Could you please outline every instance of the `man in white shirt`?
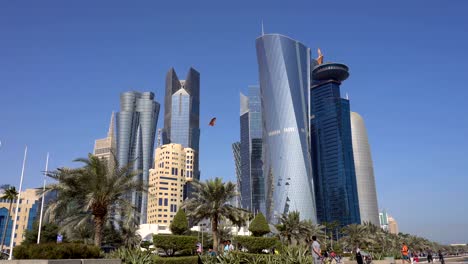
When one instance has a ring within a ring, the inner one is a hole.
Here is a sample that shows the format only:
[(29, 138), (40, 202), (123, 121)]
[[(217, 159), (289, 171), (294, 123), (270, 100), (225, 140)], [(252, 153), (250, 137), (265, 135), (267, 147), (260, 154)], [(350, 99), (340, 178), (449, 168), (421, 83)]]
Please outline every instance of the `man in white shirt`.
[(312, 236), (312, 238), (313, 242), (311, 247), (312, 255), (314, 259), (314, 264), (321, 264), (321, 256), (322, 258), (321, 252), (320, 245), (317, 241), (317, 240), (316, 236)]

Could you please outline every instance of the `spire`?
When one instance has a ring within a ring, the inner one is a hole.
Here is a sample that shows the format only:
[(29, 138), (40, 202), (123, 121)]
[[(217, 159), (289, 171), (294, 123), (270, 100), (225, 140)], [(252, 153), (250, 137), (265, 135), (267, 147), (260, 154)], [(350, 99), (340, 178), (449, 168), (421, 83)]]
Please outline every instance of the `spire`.
[(109, 137), (113, 137), (114, 135), (114, 111), (112, 111), (112, 113), (109, 127), (108, 134), (107, 136)]
[(261, 22), (262, 36), (264, 36), (264, 30), (263, 19)]

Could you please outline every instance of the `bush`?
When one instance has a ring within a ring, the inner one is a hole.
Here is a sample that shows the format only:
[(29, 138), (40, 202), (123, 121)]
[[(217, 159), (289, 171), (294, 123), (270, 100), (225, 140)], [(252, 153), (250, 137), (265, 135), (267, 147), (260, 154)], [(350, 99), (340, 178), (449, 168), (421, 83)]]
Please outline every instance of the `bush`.
[(173, 256), (177, 251), (186, 250), (193, 250), (196, 245), (197, 239), (196, 237), (188, 236), (165, 235), (154, 235), (153, 240), (153, 245), (157, 248), (164, 250), (167, 256)]
[(182, 235), (189, 230), (188, 221), (185, 212), (181, 209), (180, 208), (174, 217), (172, 223), (170, 224), (170, 228), (171, 232), (175, 235)]
[(152, 259), (152, 255), (150, 252), (146, 251), (142, 251), (139, 249), (135, 249), (119, 248), (119, 249), (113, 252), (108, 255), (109, 258), (116, 258), (121, 259), (123, 264), (151, 264), (153, 263)]
[(280, 246), (280, 242), (277, 238), (257, 237), (242, 236), (238, 236), (234, 238), (240, 245), (244, 247), (251, 253), (261, 253), (263, 249), (270, 249), (274, 247), (278, 247)]
[(194, 256), (176, 257), (160, 257), (158, 256), (153, 258), (153, 263), (162, 264), (198, 264), (198, 256)]
[(46, 243), (44, 244), (38, 244), (22, 245), (15, 247), (14, 254), (15, 259), (73, 259), (96, 258), (102, 258), (101, 252), (99, 248), (95, 246), (75, 243)]
[(253, 236), (258, 237), (260, 237), (266, 234), (270, 233), (270, 229), (267, 221), (266, 220), (266, 219), (262, 213), (259, 213), (253, 220), (250, 225), (249, 227), (249, 231), (252, 232)]

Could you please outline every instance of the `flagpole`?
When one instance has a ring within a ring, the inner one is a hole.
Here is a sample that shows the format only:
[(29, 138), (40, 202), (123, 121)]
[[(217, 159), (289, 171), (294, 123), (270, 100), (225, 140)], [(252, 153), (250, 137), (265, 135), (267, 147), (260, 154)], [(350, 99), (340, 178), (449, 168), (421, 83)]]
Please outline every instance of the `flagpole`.
[(10, 252), (8, 260), (12, 260), (13, 254), (13, 249), (14, 241), (16, 230), (16, 226), (19, 209), (19, 207), (21, 196), (22, 186), (24, 174), (26, 158), (27, 156), (27, 145), (25, 148), (24, 157), (23, 161), (19, 188), (17, 200), (16, 204), (15, 215), (13, 224), (12, 229), (10, 243)]
[(38, 231), (37, 244), (41, 243), (40, 242), (41, 234), (42, 222), (44, 205), (45, 191), (46, 181), (46, 177), (48, 169), (49, 155), (49, 153), (47, 153), (46, 163), (44, 175), (43, 187), (42, 196), (40, 216), (39, 223)]

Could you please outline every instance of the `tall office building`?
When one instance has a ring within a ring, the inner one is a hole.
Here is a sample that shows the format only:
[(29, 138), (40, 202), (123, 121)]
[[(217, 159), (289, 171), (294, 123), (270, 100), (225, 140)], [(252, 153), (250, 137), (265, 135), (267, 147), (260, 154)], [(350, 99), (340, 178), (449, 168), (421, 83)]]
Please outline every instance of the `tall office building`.
[(261, 107), (260, 90), (259, 86), (248, 86), (248, 95), (240, 94), (240, 169), (241, 169), (239, 190), (241, 195), (241, 206), (256, 213), (259, 212), (266, 213), (265, 202), (265, 185), (263, 173), (262, 150), (262, 118)]
[(10, 211), (10, 215), (8, 218), (8, 213), (10, 201), (4, 199), (0, 199), (0, 240), (3, 236), (3, 232), (6, 224), (8, 221), (8, 224), (5, 236), (5, 241), (4, 248), (10, 248), (11, 234), (15, 229), (14, 240), (14, 246), (19, 245), (25, 238), (25, 234), (26, 230), (32, 230), (33, 224), (37, 217), (40, 209), (41, 197), (37, 193), (38, 189), (27, 189), (21, 192), (21, 201), (20, 201), (16, 226), (17, 227), (13, 228), (13, 224), (16, 211), (16, 200), (13, 201), (13, 205)]
[[(242, 181), (241, 162), (240, 148), (241, 144), (240, 142), (236, 142), (232, 144), (232, 148), (234, 159), (235, 164), (236, 178), (237, 182), (236, 184), (237, 192), (240, 194), (240, 188)], [(240, 195), (236, 196), (236, 203), (240, 208), (241, 204), (241, 195)]]
[(156, 149), (154, 164), (154, 169), (149, 169), (150, 177), (150, 185), (149, 192), (150, 196), (148, 206), (148, 224), (157, 224), (168, 228), (178, 210), (181, 206), (183, 202), (183, 192), (185, 184), (193, 180), (194, 173), (193, 172), (194, 150), (190, 148), (185, 148), (180, 144), (167, 144), (161, 146)]
[[(199, 166), (199, 149), (200, 129), (199, 125), (200, 103), (200, 74), (195, 69), (190, 68), (185, 80), (180, 81), (173, 67), (168, 72), (166, 76), (165, 108), (164, 119), (164, 127), (162, 131), (163, 144), (175, 143), (180, 144), (185, 148), (192, 148), (195, 152), (194, 165), (194, 178), (198, 181), (200, 177)], [(189, 183), (185, 188), (184, 195), (186, 197), (190, 196), (191, 188)]]
[(352, 144), (349, 101), (340, 97), (340, 85), (349, 75), (347, 66), (339, 63), (326, 63), (315, 66), (312, 71), (312, 84), (310, 90), (310, 119), (311, 151), (314, 173), (315, 190), (317, 206), (317, 214), (319, 222), (329, 222), (338, 221), (342, 226), (354, 223), (361, 224)]
[(314, 183), (309, 149), (308, 118), (310, 75), (311, 63), (315, 64), (310, 55), (310, 49), (300, 42), (279, 34), (263, 34), (255, 40), (259, 72), (263, 126), (263, 140), (264, 166), (266, 202), (266, 214), (269, 221), (276, 222), (280, 214), (287, 213), (293, 211), (299, 211), (302, 219), (309, 219), (317, 223), (314, 189)]
[(392, 234), (399, 234), (399, 230), (397, 221), (394, 218), (390, 216), (388, 216), (388, 232)]
[(95, 140), (94, 150), (93, 151), (93, 155), (94, 155), (100, 158), (106, 159), (109, 163), (110, 166), (113, 167), (114, 159), (113, 155), (116, 155), (116, 140), (114, 130), (114, 112), (112, 112), (111, 119), (107, 136), (106, 138), (99, 139)]
[[(148, 184), (149, 172), (153, 162), (153, 156), (156, 128), (160, 106), (154, 99), (154, 94), (151, 92), (133, 92), (128, 92), (122, 93), (120, 97), (120, 112), (117, 113), (117, 157), (120, 167), (132, 163), (134, 171), (138, 171), (137, 180), (141, 181), (145, 184)], [(140, 214), (136, 216), (141, 224), (146, 223), (147, 203), (147, 193), (135, 192), (129, 194), (129, 198)]]
[(367, 132), (363, 118), (357, 112), (351, 112), (351, 120), (352, 142), (354, 160), (356, 176), (361, 223), (369, 222), (379, 227), (379, 216), (375, 181), (372, 158), (368, 139)]
[(383, 230), (388, 231), (388, 216), (385, 210), (379, 213), (379, 220), (380, 226)]

